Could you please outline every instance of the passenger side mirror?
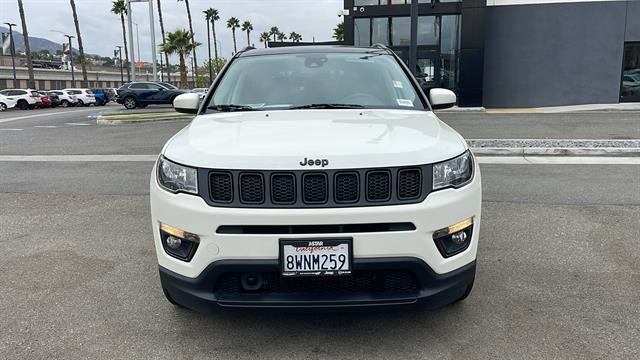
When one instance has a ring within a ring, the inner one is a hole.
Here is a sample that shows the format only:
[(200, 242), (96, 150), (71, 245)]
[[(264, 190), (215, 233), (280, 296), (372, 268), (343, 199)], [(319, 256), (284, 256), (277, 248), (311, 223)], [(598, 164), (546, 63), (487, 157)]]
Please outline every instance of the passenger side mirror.
[(199, 108), (200, 102), (200, 98), (198, 94), (192, 93), (186, 93), (178, 96), (174, 99), (173, 103), (174, 109), (178, 112), (183, 113), (196, 114)]
[(434, 88), (429, 91), (429, 100), (431, 105), (434, 110), (450, 108), (456, 104), (457, 98), (454, 92), (448, 89), (438, 88)]

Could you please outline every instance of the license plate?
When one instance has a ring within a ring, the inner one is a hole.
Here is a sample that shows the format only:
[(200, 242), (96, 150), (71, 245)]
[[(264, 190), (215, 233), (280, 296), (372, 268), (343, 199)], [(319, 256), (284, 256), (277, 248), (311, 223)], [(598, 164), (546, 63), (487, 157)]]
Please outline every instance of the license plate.
[(352, 238), (333, 238), (329, 239), (310, 239), (298, 240), (280, 239), (280, 259), (282, 276), (328, 276), (347, 275), (351, 274), (352, 266)]

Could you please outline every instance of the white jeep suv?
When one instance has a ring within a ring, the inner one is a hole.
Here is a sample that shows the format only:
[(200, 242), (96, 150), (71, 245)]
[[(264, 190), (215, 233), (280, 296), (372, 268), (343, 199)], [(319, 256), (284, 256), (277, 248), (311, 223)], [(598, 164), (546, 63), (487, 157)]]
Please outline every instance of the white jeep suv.
[(152, 173), (150, 184), (151, 219), (162, 287), (169, 302), (203, 312), (218, 308), (277, 308), (350, 309), (362, 307), (439, 307), (466, 298), (474, 282), (481, 209), (481, 184), (479, 168), (462, 137), (434, 115), (432, 108), (453, 106), (457, 97), (447, 89), (431, 89), (428, 101), (404, 63), (391, 51), (383, 47), (366, 48), (313, 46), (264, 49), (245, 49), (234, 56), (213, 83), (204, 100), (194, 93), (180, 95), (173, 103), (177, 111), (198, 114), (192, 122), (166, 143)]
[(78, 106), (88, 106), (96, 103), (95, 95), (93, 94), (92, 90), (84, 88), (68, 88), (63, 90), (73, 94), (76, 98)]

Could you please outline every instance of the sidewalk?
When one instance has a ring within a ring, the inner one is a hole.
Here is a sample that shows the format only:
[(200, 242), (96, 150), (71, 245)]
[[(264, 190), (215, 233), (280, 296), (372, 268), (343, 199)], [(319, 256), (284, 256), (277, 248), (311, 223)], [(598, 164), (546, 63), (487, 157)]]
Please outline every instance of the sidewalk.
[(528, 108), (496, 108), (474, 107), (459, 107), (455, 106), (449, 109), (438, 111), (443, 113), (450, 112), (481, 112), (503, 114), (515, 114), (558, 113), (578, 112), (587, 111), (640, 111), (640, 103), (619, 103), (615, 104), (588, 104), (550, 107)]

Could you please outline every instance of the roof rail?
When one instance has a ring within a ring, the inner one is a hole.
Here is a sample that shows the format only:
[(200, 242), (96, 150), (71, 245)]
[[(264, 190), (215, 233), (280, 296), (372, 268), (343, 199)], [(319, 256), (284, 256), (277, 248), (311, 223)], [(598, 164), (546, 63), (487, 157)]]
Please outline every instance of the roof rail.
[(377, 43), (370, 46), (373, 48), (377, 48), (391, 52), (393, 51), (387, 46), (381, 43)]
[(235, 54), (234, 53), (234, 57), (238, 55), (251, 50), (255, 50), (255, 47), (251, 46), (246, 46), (246, 47), (242, 49)]

